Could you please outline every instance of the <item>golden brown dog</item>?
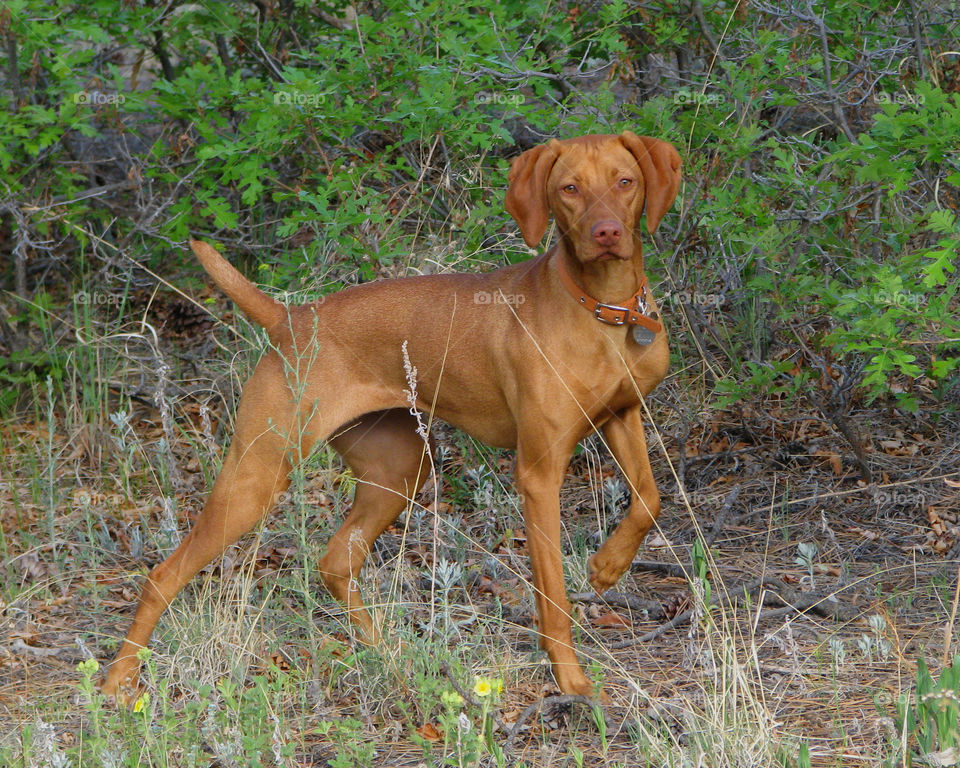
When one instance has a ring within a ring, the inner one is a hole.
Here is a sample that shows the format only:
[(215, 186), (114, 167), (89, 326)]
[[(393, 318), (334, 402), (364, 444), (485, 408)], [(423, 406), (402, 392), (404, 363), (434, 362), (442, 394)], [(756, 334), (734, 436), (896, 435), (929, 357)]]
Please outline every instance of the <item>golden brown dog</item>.
[(645, 209), (647, 229), (652, 233), (677, 196), (681, 159), (670, 143), (628, 133), (549, 141), (513, 160), (505, 203), (528, 245), (535, 248), (545, 234), (551, 211), (560, 234), (556, 246), (532, 260), (484, 274), (446, 274), (381, 281), (348, 288), (317, 303), (287, 308), (261, 292), (207, 244), (193, 240), (190, 245), (211, 277), (249, 317), (266, 328), (273, 345), (244, 387), (230, 449), (201, 516), (177, 549), (148, 575), (134, 620), (103, 685), (107, 694), (119, 694), (137, 682), (137, 650), (146, 645), (163, 610), (195, 574), (256, 525), (287, 486), (291, 467), (320, 441), (329, 440), (359, 479), (352, 510), (331, 540), (319, 568), (327, 585), (369, 642), (379, 637), (354, 581), (376, 537), (394, 521), (425, 481), (424, 448), (408, 399), (407, 367), (416, 366), (416, 406), (491, 445), (516, 450), (515, 484), (522, 497), (541, 644), (549, 656), (558, 686), (566, 693), (592, 695), (595, 689), (579, 665), (572, 643), (570, 608), (563, 579), (559, 492), (576, 443), (599, 427), (633, 491), (628, 514), (590, 561), (590, 581), (599, 593), (613, 586), (628, 567), (661, 508), (645, 445), (641, 400), (664, 378), (668, 365), (667, 339), (646, 283), (638, 224)]

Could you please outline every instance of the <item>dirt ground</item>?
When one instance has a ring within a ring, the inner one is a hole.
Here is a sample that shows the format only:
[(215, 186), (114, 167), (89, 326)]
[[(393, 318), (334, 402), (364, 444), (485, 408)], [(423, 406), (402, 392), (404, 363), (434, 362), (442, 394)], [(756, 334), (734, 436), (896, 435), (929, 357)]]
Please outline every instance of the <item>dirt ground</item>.
[[(729, 638), (731, 656), (776, 730), (808, 739), (814, 765), (871, 764), (890, 735), (893, 702), (912, 688), (918, 656), (935, 669), (957, 648), (953, 637), (958, 551), (960, 425), (956, 414), (905, 414), (883, 405), (850, 407), (840, 427), (801, 403), (773, 400), (720, 411), (696, 400), (697, 387), (677, 375), (658, 389), (650, 403), (656, 426), (647, 433), (663, 504), (659, 529), (650, 534), (630, 572), (604, 601), (585, 591), (582, 557), (599, 543), (598, 528), (612, 529), (628, 498), (607, 452), (594, 438), (572, 459), (561, 502), (570, 550), (568, 583), (581, 629), (578, 642), (583, 657), (597, 659), (613, 701), (608, 759), (628, 759), (635, 748), (623, 727), (637, 714), (683, 738), (690, 701), (710, 708), (704, 676), (724, 653), (715, 637)], [(106, 663), (132, 615), (141, 571), (159, 559), (158, 551), (137, 538), (138, 521), (156, 532), (171, 524), (157, 498), (128, 496), (117, 479), (133, 465), (138, 475), (128, 487), (149, 487), (149, 466), (127, 461), (105, 430), (67, 430), (70, 416), (52, 411), (53, 421), (28, 419), (4, 426), (0, 440), (5, 465), (0, 480), (5, 586), (0, 625), (0, 730), (11, 733), (76, 696), (77, 663), (90, 655)], [(520, 758), (548, 766), (574, 732), (596, 744), (596, 736), (583, 714), (554, 707), (533, 731), (521, 712), (541, 696), (556, 693), (545, 665), (528, 661), (536, 656), (522, 520), (510, 497), (512, 458), (507, 452), (485, 452), (444, 426), (437, 426), (439, 483), (420, 496), (425, 510), (451, 519), (469, 542), (485, 543), (465, 559), (478, 564), (455, 594), (465, 610), (502, 612), (502, 624), (482, 645), (521, 666), (499, 707), (500, 727)], [(168, 392), (183, 439), (173, 447), (181, 499), (174, 524), (181, 534), (202, 502), (211, 470), (198, 456), (214, 457), (229, 425), (229, 405), (204, 406), (210, 393), (199, 384), (217, 377), (190, 362)], [(378, 545), (373, 571), (389, 581), (400, 551), (412, 597), (406, 620), (426, 619), (429, 599), (416, 603), (424, 572), (451, 555), (432, 539), (437, 523), (388, 530)], [(261, 538), (243, 545), (257, 573), (278, 574), (296, 566), (295, 516), (289, 504), (272, 515)], [(333, 466), (316, 471), (303, 490), (322, 528), (336, 523), (349, 491)], [(691, 588), (692, 544), (700, 536), (712, 554), (707, 567), (717, 634), (712, 637)], [(139, 445), (155, 447), (164, 430), (157, 405), (139, 397), (128, 420)], [(381, 765), (415, 765), (420, 749), (403, 737), (380, 745)], [(336, 606), (321, 595), (320, 623), (345, 640)], [(509, 565), (513, 578), (499, 577), (484, 564), (489, 556)], [(213, 569), (223, 581), (240, 573), (236, 558)], [(331, 699), (346, 709), (356, 704), (348, 689), (338, 689)], [(303, 764), (323, 764), (324, 747), (320, 743)], [(59, 727), (69, 734), (72, 720), (64, 714)]]

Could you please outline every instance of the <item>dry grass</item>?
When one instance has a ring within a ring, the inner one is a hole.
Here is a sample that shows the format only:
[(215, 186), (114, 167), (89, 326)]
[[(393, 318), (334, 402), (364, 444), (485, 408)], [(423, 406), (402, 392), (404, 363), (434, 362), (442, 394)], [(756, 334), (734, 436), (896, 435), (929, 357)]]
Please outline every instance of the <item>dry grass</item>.
[[(257, 532), (192, 584), (168, 612), (155, 638), (149, 688), (176, 713), (197, 695), (198, 686), (279, 675), (288, 681), (283, 697), (284, 741), (297, 746), (288, 765), (327, 765), (348, 738), (376, 746), (374, 765), (419, 765), (425, 756), (415, 733), (442, 732), (440, 691), (471, 686), (474, 673), (503, 679), (506, 688), (494, 711), (501, 746), (513, 735), (509, 765), (547, 765), (608, 764), (771, 766), (780, 749), (796, 757), (801, 741), (809, 743), (813, 766), (877, 765), (887, 753), (889, 704), (911, 688), (920, 655), (935, 669), (948, 657), (956, 575), (955, 547), (957, 491), (943, 480), (956, 463), (943, 436), (956, 424), (865, 408), (851, 415), (880, 481), (871, 487), (858, 480), (848, 444), (820, 420), (787, 403), (747, 403), (736, 413), (707, 409), (696, 383), (677, 376), (650, 402), (656, 430), (649, 436), (665, 512), (617, 592), (632, 599), (630, 606), (585, 598), (574, 605), (580, 656), (612, 696), (607, 723), (599, 729), (588, 709), (551, 710), (514, 728), (527, 704), (557, 691), (536, 642), (522, 519), (511, 489), (512, 461), (438, 425), (438, 479), (381, 539), (362, 577), (365, 592), (387, 632), (382, 648), (355, 647), (343, 613), (324, 592), (311, 568), (349, 502), (351, 483), (328, 452), (314, 459), (298, 489)], [(141, 570), (159, 560), (200, 505), (224, 437), (215, 430), (231, 418), (224, 407), (209, 413), (207, 395), (175, 396), (168, 386), (165, 408), (135, 403), (124, 449), (108, 421), (91, 440), (78, 403), (55, 404), (48, 419), (9, 425), (2, 432), (1, 494), (5, 577), (0, 629), (0, 746), (14, 754), (22, 728), (52, 722), (63, 750), (76, 741), (84, 715), (77, 707), (77, 664), (89, 653), (106, 662), (131, 617)], [(587, 593), (585, 559), (621, 515), (624, 495), (603, 445), (593, 440), (572, 462), (563, 495), (568, 586), (571, 594)], [(691, 546), (698, 535), (712, 543), (706, 562), (712, 606), (692, 566)], [(337, 741), (326, 728), (348, 716), (358, 719)], [(690, 610), (690, 618), (657, 635), (665, 621)], [(179, 498), (176, 516), (161, 501)]]

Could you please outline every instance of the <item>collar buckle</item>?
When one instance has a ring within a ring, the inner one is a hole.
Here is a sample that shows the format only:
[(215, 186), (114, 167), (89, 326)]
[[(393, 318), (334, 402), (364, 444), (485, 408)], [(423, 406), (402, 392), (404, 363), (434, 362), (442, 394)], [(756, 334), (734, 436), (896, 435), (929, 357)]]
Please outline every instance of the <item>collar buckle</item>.
[(597, 301), (594, 311), (594, 316), (603, 323), (614, 326), (621, 326), (625, 324), (630, 314), (630, 310), (626, 307), (598, 302)]

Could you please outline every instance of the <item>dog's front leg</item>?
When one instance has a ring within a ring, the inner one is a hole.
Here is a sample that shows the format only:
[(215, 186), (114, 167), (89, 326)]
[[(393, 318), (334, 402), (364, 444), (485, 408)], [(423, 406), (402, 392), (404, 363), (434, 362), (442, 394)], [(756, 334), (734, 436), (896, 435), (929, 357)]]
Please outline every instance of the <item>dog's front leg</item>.
[(595, 688), (581, 668), (574, 651), (571, 629), (570, 603), (567, 598), (563, 573), (559, 493), (570, 453), (542, 447), (551, 445), (549, 439), (519, 445), (515, 483), (522, 497), (528, 547), (530, 557), (541, 647), (548, 653), (557, 684), (564, 693), (592, 696)]
[(641, 405), (636, 405), (617, 414), (603, 426), (603, 433), (609, 448), (625, 476), (631, 491), (631, 502), (628, 513), (597, 553), (590, 558), (590, 581), (599, 594), (613, 587), (630, 565), (641, 543), (658, 516), (660, 509), (660, 496), (653, 476), (646, 445)]

